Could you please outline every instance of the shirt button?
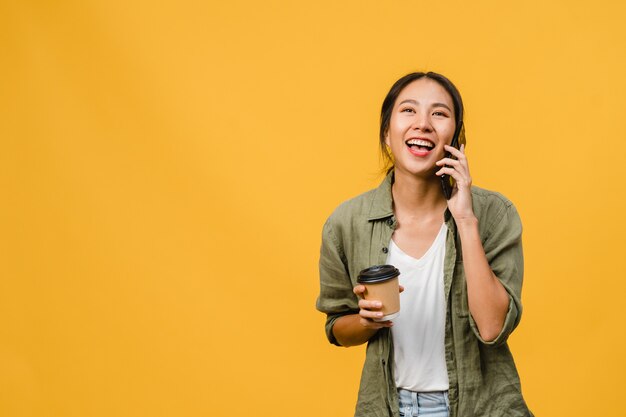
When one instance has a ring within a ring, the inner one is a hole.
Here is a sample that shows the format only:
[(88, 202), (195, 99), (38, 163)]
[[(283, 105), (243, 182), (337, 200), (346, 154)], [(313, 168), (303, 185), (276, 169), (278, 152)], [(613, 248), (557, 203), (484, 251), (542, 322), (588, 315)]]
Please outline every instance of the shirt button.
[(393, 220), (394, 219), (390, 218), (386, 221), (387, 223), (387, 225), (392, 226), (393, 224)]
[(387, 252), (388, 254), (388, 249), (387, 247), (383, 247), (382, 250), (382, 252), (386, 254)]

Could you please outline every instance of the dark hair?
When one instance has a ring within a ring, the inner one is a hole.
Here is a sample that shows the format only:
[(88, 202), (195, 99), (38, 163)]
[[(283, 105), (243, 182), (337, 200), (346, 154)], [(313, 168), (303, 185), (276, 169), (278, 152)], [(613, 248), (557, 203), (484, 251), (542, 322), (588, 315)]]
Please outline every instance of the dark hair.
[(385, 142), (385, 137), (389, 126), (394, 105), (397, 98), (403, 89), (408, 85), (414, 81), (425, 77), (434, 80), (444, 88), (450, 95), (452, 99), (454, 107), (454, 112), (456, 124), (455, 135), (459, 132), (463, 123), (464, 108), (461, 96), (457, 88), (449, 79), (442, 75), (434, 72), (415, 72), (406, 75), (395, 82), (389, 91), (383, 102), (381, 110), (380, 131), (379, 136), (381, 152), (383, 157), (386, 172), (393, 169), (393, 160)]

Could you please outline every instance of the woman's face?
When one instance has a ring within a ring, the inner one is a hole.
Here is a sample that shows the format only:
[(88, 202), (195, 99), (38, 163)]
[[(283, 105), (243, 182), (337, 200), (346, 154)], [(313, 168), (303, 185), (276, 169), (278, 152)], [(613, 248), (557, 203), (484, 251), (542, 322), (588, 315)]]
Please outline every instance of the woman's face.
[(385, 140), (390, 149), (395, 161), (395, 169), (416, 175), (420, 174), (432, 175), (436, 162), (444, 157), (444, 144), (451, 144), (456, 125), (453, 101), (448, 92), (434, 80), (424, 77), (407, 85), (398, 96), (395, 102)]

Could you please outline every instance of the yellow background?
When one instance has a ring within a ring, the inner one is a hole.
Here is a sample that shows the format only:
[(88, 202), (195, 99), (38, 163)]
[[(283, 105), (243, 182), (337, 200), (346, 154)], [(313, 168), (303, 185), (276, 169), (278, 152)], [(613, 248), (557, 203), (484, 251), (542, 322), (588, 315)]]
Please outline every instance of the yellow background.
[(515, 203), (523, 218), (526, 263), (524, 319), (510, 340), (528, 403), (538, 416), (623, 416), (626, 366), (624, 313), (625, 186), (625, 10), (619, 1), (322, 1), (310, 2), (248, 1), (3, 1), (0, 5), (0, 415), (9, 417), (158, 416), (349, 416), (353, 411), (364, 350), (331, 347), (323, 335), (324, 317), (313, 308), (318, 289), (317, 262), (322, 222), (340, 202), (377, 185), (381, 178), (377, 142), (379, 107), (389, 87), (398, 77), (415, 70), (434, 70), (448, 75), (462, 91), (467, 110), (468, 155), (475, 185), (500, 191)]

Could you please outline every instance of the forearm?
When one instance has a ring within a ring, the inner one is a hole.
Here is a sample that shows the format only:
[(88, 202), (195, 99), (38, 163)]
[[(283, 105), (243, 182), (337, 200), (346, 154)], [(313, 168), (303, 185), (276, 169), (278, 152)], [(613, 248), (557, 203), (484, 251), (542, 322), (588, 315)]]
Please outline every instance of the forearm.
[(478, 230), (478, 220), (474, 217), (466, 220), (457, 221), (457, 226), (463, 253), (463, 262), (467, 285), (468, 306), (471, 314), (478, 328), (481, 337), (486, 341), (492, 341), (500, 334), (507, 314), (509, 303), (509, 295), (504, 287), (495, 275), (488, 263)]
[(333, 334), (339, 344), (346, 347), (360, 345), (367, 342), (372, 336), (374, 336), (379, 329), (373, 329), (364, 327), (361, 323), (361, 316), (358, 314), (353, 314), (347, 315), (341, 317), (336, 320), (333, 326)]

